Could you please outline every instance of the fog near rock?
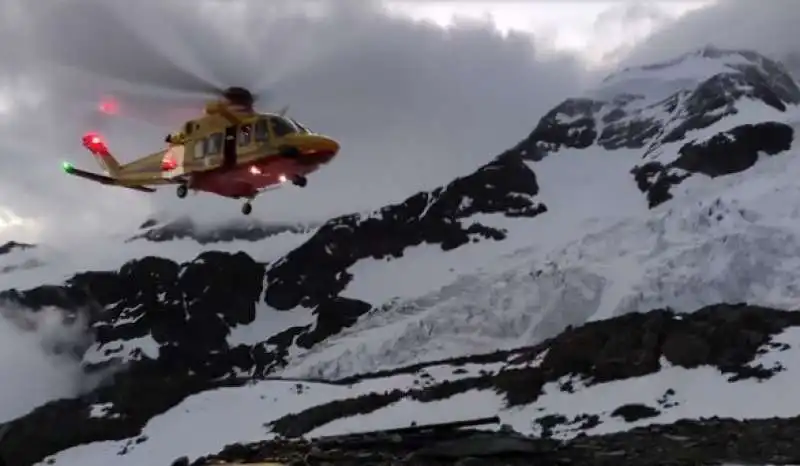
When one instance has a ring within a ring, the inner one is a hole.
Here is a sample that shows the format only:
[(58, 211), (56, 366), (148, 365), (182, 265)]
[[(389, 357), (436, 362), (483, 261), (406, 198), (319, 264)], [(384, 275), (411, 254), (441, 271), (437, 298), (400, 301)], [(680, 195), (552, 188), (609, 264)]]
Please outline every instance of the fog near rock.
[(800, 31), (797, 27), (800, 17), (800, 3), (787, 1), (781, 2), (764, 2), (755, 7), (752, 2), (741, 0), (728, 0), (717, 2), (706, 8), (696, 10), (661, 29), (635, 47), (625, 61), (625, 65), (637, 65), (661, 60), (683, 53), (689, 49), (705, 45), (712, 45), (724, 48), (742, 48), (755, 50), (773, 57), (791, 62), (790, 66), (797, 69), (797, 58), (800, 53)]
[(83, 373), (79, 360), (73, 352), (84, 348), (88, 340), (85, 320), (68, 318), (64, 311), (54, 308), (49, 308), (36, 312), (7, 307), (0, 308), (0, 375), (2, 382), (0, 393), (0, 423), (16, 418), (51, 400), (75, 396), (85, 389), (87, 380)]

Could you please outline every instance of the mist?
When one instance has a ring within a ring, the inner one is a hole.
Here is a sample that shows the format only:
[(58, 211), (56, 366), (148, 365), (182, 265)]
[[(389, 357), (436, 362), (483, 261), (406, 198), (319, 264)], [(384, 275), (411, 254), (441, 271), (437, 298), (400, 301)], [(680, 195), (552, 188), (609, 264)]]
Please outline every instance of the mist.
[(87, 388), (87, 379), (83, 373), (78, 355), (89, 342), (85, 319), (72, 317), (64, 311), (54, 308), (46, 308), (37, 312), (5, 306), (0, 309), (0, 373), (2, 377), (2, 388), (0, 392), (0, 423), (14, 419), (51, 400), (76, 396)]

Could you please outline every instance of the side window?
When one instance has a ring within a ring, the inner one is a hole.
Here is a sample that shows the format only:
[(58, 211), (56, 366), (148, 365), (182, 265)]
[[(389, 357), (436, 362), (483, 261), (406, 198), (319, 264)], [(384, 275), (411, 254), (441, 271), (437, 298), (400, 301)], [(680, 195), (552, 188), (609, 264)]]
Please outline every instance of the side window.
[(252, 124), (241, 124), (238, 135), (238, 146), (246, 146), (250, 144), (252, 139)]
[(215, 155), (221, 152), (222, 145), (223, 139), (223, 133), (212, 133), (206, 140), (207, 142), (205, 153), (207, 155)]
[(271, 118), (272, 128), (273, 134), (277, 137), (281, 137), (295, 132), (295, 128), (288, 122), (282, 118)]
[(195, 140), (194, 145), (194, 159), (202, 159), (205, 154), (207, 139), (203, 138), (204, 139), (199, 139)]
[(255, 134), (255, 140), (258, 142), (266, 142), (269, 138), (268, 124), (268, 120), (261, 118), (255, 124), (254, 132)]

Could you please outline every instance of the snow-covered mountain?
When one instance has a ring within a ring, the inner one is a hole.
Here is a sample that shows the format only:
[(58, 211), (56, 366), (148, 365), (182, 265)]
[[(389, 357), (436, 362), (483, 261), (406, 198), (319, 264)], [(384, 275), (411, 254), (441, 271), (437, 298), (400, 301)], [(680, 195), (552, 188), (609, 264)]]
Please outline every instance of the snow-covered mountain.
[[(289, 226), (247, 225), (200, 232), (189, 221), (143, 225), (143, 231), (92, 245), (105, 254), (10, 246), (0, 254), (0, 297), (7, 305), (35, 312), (55, 307), (87, 316), (96, 341), (81, 357), (86, 370), (104, 377), (102, 385), (79, 397), (53, 401), (7, 423), (0, 452), (11, 464), (126, 465), (208, 463), (218, 451), (226, 460), (266, 459), (284, 444), (242, 446), (279, 436), (320, 436), (494, 415), (517, 432), (548, 438), (536, 444), (537, 459), (586, 461), (586, 441), (616, 464), (652, 464), (665, 458), (687, 461), (785, 462), (800, 453), (780, 444), (738, 451), (719, 437), (738, 428), (743, 442), (761, 445), (774, 425), (702, 420), (709, 417), (757, 419), (800, 416), (789, 393), (800, 370), (796, 344), (800, 315), (789, 311), (800, 297), (797, 274), (800, 240), (795, 129), (800, 113), (800, 89), (782, 65), (754, 52), (705, 48), (664, 63), (618, 71), (586, 95), (565, 101), (543, 117), (528, 137), (467, 176), (371, 213), (341, 216), (312, 229)], [(699, 443), (675, 446), (693, 434)]]

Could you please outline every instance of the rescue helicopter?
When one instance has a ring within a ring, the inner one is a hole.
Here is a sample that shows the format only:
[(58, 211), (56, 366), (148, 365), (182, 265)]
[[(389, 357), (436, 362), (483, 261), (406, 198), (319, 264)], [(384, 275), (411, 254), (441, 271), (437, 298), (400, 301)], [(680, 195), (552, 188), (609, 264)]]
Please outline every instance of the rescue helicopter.
[(104, 174), (80, 169), (68, 162), (63, 162), (63, 172), (93, 182), (151, 193), (167, 185), (175, 185), (177, 197), (184, 198), (191, 192), (204, 192), (235, 199), (245, 199), (241, 212), (248, 216), (252, 211), (252, 201), (261, 193), (290, 183), (303, 188), (308, 184), (307, 176), (332, 160), (339, 152), (340, 144), (330, 137), (312, 131), (294, 119), (286, 116), (287, 107), (276, 113), (262, 113), (254, 110), (255, 96), (247, 89), (240, 86), (216, 91), (218, 98), (206, 101), (203, 114), (184, 123), (180, 129), (167, 135), (163, 149), (126, 163), (121, 163), (111, 152), (102, 135), (96, 132), (89, 132), (82, 137), (82, 144), (99, 164)]

